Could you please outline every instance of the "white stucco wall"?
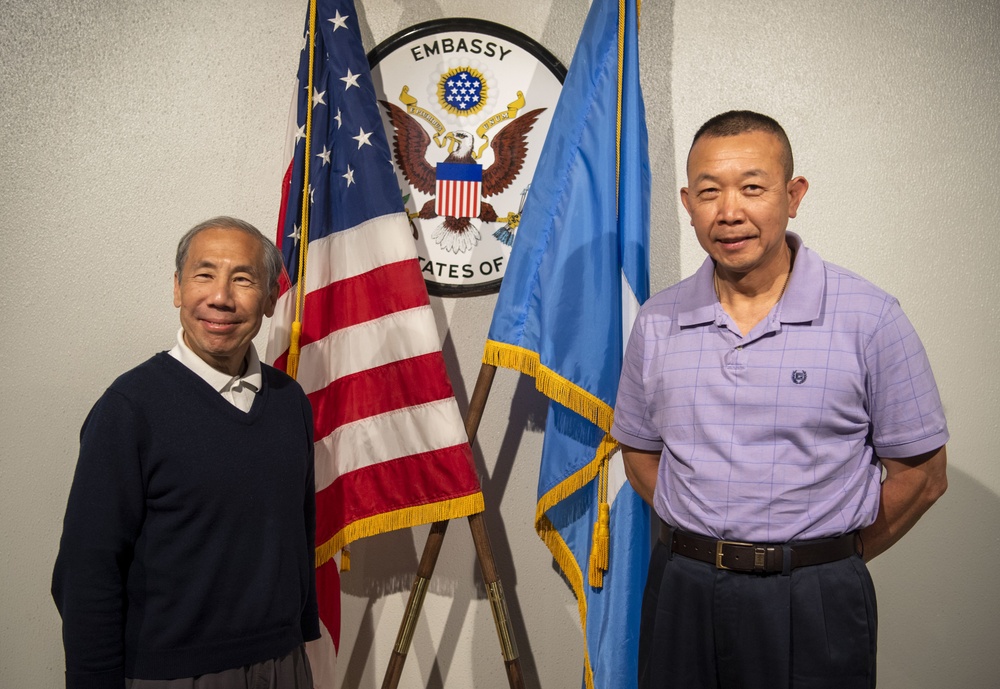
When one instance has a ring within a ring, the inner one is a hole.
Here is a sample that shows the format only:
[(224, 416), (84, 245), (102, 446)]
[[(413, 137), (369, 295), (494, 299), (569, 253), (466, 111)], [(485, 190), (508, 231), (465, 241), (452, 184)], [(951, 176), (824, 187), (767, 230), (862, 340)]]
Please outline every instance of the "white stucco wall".
[[(703, 258), (677, 200), (688, 143), (699, 123), (725, 109), (744, 106), (771, 114), (784, 124), (794, 145), (797, 171), (812, 183), (793, 228), (826, 258), (860, 273), (898, 296), (929, 351), (952, 429), (950, 491), (905, 540), (872, 565), (880, 600), (880, 684), (881, 688), (993, 687), (999, 673), (1000, 601), (991, 584), (1000, 568), (1000, 470), (997, 466), (1000, 350), (991, 340), (1000, 323), (994, 296), (1000, 252), (990, 236), (1000, 220), (1000, 118), (1000, 6), (994, 1), (944, 3), (927, 0), (828, 3), (647, 1), (643, 3), (642, 54), (654, 177), (653, 288), (661, 288), (694, 271)], [(59, 621), (47, 590), (76, 453), (78, 429), (93, 401), (116, 375), (171, 344), (178, 322), (170, 301), (172, 251), (180, 234), (197, 221), (223, 212), (243, 217), (269, 232), (277, 215), (284, 129), (306, 2), (292, 0), (112, 2), (108, 0), (1, 0), (5, 29), (0, 35), (0, 136), (2, 267), (0, 361), (0, 687), (59, 687), (63, 668)], [(481, 428), (476, 457), (490, 509), (488, 520), (518, 638), (527, 686), (574, 689), (580, 685), (580, 641), (574, 601), (531, 526), (544, 405), (529, 383), (501, 370)], [(455, 687), (505, 686), (493, 625), (464, 522), (451, 526), (400, 686)], [(425, 535), (418, 530), (369, 539), (353, 549), (354, 570), (344, 576), (344, 639), (339, 670), (347, 687), (379, 687)], [(568, 64), (588, 7), (582, 0), (439, 1), (365, 0), (359, 9), (368, 46), (413, 23), (438, 17), (471, 16), (505, 23), (534, 37)], [(433, 301), (460, 404), (467, 407), (495, 297)]]

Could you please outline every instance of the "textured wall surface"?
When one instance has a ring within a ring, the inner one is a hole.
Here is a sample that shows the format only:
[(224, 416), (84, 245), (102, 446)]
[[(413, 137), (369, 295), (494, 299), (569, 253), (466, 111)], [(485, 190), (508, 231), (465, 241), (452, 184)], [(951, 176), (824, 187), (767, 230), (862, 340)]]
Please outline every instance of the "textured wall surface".
[[(689, 139), (703, 120), (727, 108), (746, 107), (769, 113), (784, 124), (794, 145), (797, 171), (812, 183), (793, 228), (827, 259), (850, 268), (895, 294), (925, 340), (953, 431), (949, 492), (905, 540), (872, 565), (880, 602), (880, 686), (895, 689), (996, 686), (1000, 604), (991, 584), (1000, 565), (1000, 469), (995, 462), (1000, 404), (1000, 348), (992, 341), (1000, 320), (994, 295), (1000, 251), (990, 237), (1000, 221), (1000, 119), (1000, 11), (996, 2), (911, 1), (819, 3), (658, 1), (643, 3), (641, 50), (653, 165), (653, 287), (659, 289), (694, 271), (703, 258), (677, 199)], [(286, 120), (305, 7), (299, 0), (109, 2), (105, 0), (2, 1), (5, 29), (0, 36), (0, 158), (5, 180), (0, 196), (3, 278), (0, 301), (6, 322), (0, 330), (0, 582), (0, 686), (31, 689), (61, 685), (60, 621), (47, 591), (76, 454), (78, 429), (93, 402), (116, 375), (171, 344), (178, 322), (170, 300), (172, 251), (181, 233), (197, 221), (220, 213), (238, 215), (269, 232), (276, 222)], [(489, 507), (488, 520), (529, 687), (579, 688), (581, 643), (575, 603), (531, 525), (545, 405), (528, 381), (499, 372), (475, 452)], [(400, 686), (455, 687), (504, 686), (495, 632), (465, 523), (451, 525)], [(426, 532), (419, 529), (370, 539), (353, 547), (353, 571), (344, 576), (344, 639), (339, 670), (347, 687), (379, 687)], [(568, 64), (588, 8), (582, 0), (467, 1), (365, 0), (358, 11), (369, 47), (417, 21), (464, 15), (502, 22), (533, 37)], [(468, 405), (495, 296), (432, 301), (460, 404)]]

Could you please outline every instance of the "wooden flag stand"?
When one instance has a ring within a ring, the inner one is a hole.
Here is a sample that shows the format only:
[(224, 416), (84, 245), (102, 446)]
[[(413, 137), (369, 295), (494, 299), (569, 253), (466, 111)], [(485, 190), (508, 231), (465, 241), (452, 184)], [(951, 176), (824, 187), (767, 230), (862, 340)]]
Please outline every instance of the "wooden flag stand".
[[(523, 689), (523, 675), (506, 602), (496, 566), (483, 514), (479, 512), (468, 517), (476, 552), (496, 626), (509, 685), (513, 689)], [(433, 523), (422, 555), (382, 686), (383, 689), (396, 689), (399, 681), (428, 585), (437, 561), (449, 521), (445, 520)], [(483, 363), (476, 383), (465, 422), (465, 426), (470, 444), (474, 442), (496, 372), (495, 366)]]

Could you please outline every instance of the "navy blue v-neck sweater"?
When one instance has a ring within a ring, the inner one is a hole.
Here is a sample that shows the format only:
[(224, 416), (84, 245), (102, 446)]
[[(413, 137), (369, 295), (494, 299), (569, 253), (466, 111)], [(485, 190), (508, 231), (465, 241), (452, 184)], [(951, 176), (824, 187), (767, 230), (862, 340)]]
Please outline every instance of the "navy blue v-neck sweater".
[(226, 670), (286, 654), (301, 643), (319, 637), (314, 570), (314, 492), (312, 420), (309, 402), (297, 383), (282, 372), (262, 364), (262, 387), (249, 412), (242, 412), (165, 351), (118, 378), (94, 406), (83, 425), (79, 460), (69, 498), (51, 590), (62, 617), (68, 688), (123, 687), (123, 678), (172, 679)]

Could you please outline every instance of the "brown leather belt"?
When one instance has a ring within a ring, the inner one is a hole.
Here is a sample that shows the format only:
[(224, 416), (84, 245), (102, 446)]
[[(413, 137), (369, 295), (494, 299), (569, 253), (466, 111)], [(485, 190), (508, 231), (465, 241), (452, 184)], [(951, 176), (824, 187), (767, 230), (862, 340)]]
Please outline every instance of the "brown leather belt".
[(852, 532), (836, 538), (820, 539), (789, 544), (759, 544), (713, 539), (673, 529), (661, 521), (659, 540), (675, 553), (713, 565), (718, 569), (750, 573), (780, 573), (785, 571), (785, 550), (790, 551), (789, 570), (800, 567), (827, 563), (847, 558), (857, 553), (855, 541), (856, 534)]

